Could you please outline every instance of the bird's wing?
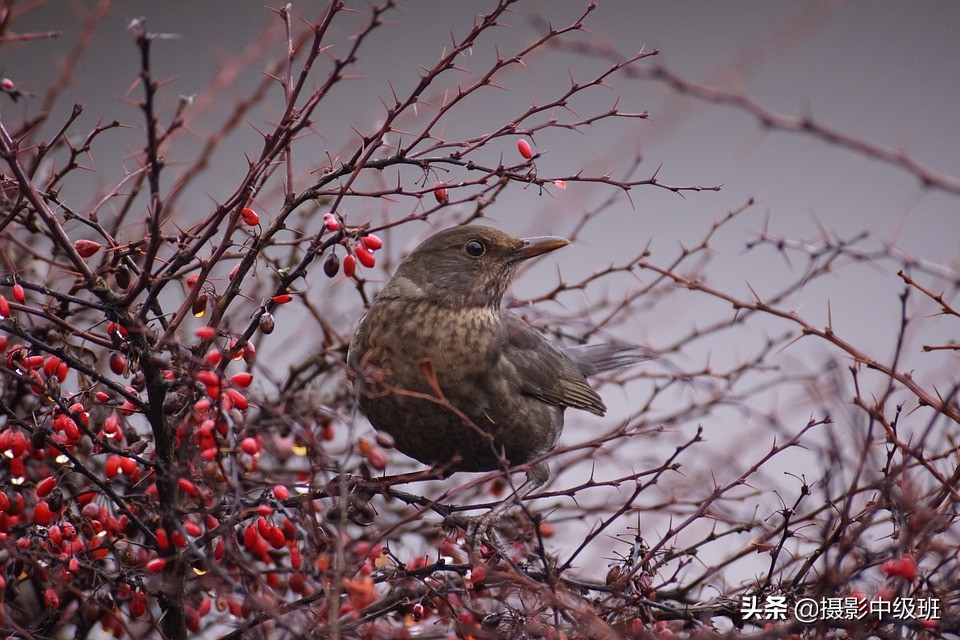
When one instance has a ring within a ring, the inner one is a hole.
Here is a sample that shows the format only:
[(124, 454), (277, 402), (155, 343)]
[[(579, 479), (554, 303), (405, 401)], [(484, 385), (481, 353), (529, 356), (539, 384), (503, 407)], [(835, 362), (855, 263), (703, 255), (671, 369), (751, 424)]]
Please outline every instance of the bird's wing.
[(589, 385), (580, 366), (559, 348), (553, 344), (515, 315), (505, 313), (506, 344), (502, 357), (507, 367), (515, 370), (518, 375), (521, 392), (553, 405), (583, 409), (598, 415), (604, 415), (606, 408), (600, 396)]

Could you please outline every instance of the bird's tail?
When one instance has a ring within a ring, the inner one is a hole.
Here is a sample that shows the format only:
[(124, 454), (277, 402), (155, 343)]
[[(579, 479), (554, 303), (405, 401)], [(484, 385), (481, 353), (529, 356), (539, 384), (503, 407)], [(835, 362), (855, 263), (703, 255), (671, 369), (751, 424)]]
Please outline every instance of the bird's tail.
[(585, 376), (589, 376), (608, 371), (626, 368), (641, 362), (655, 358), (656, 354), (652, 350), (635, 345), (623, 343), (608, 343), (604, 344), (580, 345), (565, 348), (566, 352)]

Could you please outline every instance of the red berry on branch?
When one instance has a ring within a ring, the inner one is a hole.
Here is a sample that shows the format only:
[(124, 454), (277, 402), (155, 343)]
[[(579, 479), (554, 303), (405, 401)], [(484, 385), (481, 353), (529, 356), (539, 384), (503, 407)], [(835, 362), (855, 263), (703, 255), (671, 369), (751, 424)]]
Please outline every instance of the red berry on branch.
[(77, 240), (74, 245), (77, 252), (83, 258), (88, 258), (96, 254), (101, 249), (101, 245), (96, 242), (88, 240)]
[(50, 494), (50, 493), (56, 485), (56, 478), (52, 476), (48, 476), (39, 482), (37, 486), (37, 496), (43, 498)]
[(20, 303), (24, 303), (26, 298), (24, 288), (18, 283), (13, 286), (12, 290), (12, 294), (15, 300)]
[(146, 597), (144, 593), (138, 590), (139, 591), (134, 592), (130, 605), (131, 617), (138, 618), (145, 614), (147, 609)]
[(478, 564), (471, 567), (471, 573), (470, 582), (475, 585), (478, 584), (482, 584), (487, 576), (488, 571), (486, 565), (482, 564)]
[(356, 258), (352, 255), (347, 255), (343, 261), (343, 271), (345, 276), (349, 278), (354, 276), (356, 265)]
[(893, 577), (900, 577), (908, 581), (913, 581), (917, 575), (917, 568), (916, 563), (912, 556), (906, 555), (899, 559), (893, 559), (885, 561), (880, 569), (887, 575)]
[(105, 463), (104, 472), (108, 479), (112, 479), (118, 475), (120, 471), (120, 456), (112, 455), (107, 458)]
[(371, 251), (375, 251), (382, 248), (383, 244), (382, 240), (378, 236), (370, 234), (362, 237), (361, 240), (362, 245), (367, 249)]
[(325, 227), (330, 231), (335, 231), (339, 229), (339, 221), (333, 213), (326, 213), (323, 219)]
[(53, 513), (49, 505), (45, 500), (37, 503), (34, 509), (33, 516), (34, 524), (41, 526), (47, 526), (53, 520)]
[(259, 224), (259, 215), (253, 210), (249, 208), (243, 208), (241, 211), (240, 217), (244, 224), (251, 226), (255, 226)]
[(376, 258), (372, 252), (362, 247), (357, 247), (355, 251), (356, 257), (364, 267), (371, 268), (375, 266)]
[(121, 469), (125, 474), (129, 476), (135, 473), (139, 468), (137, 461), (133, 458), (127, 457), (120, 457), (119, 463)]
[(158, 528), (155, 532), (155, 536), (157, 543), (157, 547), (162, 550), (169, 548), (169, 537), (166, 530), (162, 528)]
[(109, 365), (112, 372), (117, 375), (122, 375), (126, 369), (127, 363), (126, 357), (122, 354), (115, 352), (111, 354), (109, 361)]
[(445, 183), (439, 181), (434, 184), (434, 196), (438, 203), (442, 205), (445, 205), (449, 203), (449, 194), (447, 188), (445, 187)]
[(213, 327), (207, 326), (197, 328), (196, 333), (197, 337), (206, 340), (213, 339), (216, 335), (216, 331)]
[(163, 558), (156, 558), (151, 560), (146, 563), (145, 567), (148, 572), (154, 573), (158, 573), (162, 571), (166, 566), (166, 560)]
[(230, 381), (233, 386), (241, 388), (245, 388), (249, 386), (252, 382), (253, 377), (250, 373), (246, 372), (239, 372), (231, 377)]
[(517, 143), (517, 147), (520, 154), (526, 159), (532, 158), (534, 154), (530, 145), (525, 139), (520, 139)]
[(198, 493), (197, 487), (193, 482), (188, 479), (184, 478), (180, 478), (178, 481), (178, 488), (188, 495), (192, 497), (196, 497)]
[(253, 456), (259, 453), (260, 449), (259, 444), (255, 438), (251, 437), (247, 437), (242, 440), (240, 445), (242, 450), (249, 455)]
[(44, 602), (48, 608), (56, 610), (60, 608), (60, 599), (55, 589), (49, 588), (44, 591)]
[(235, 389), (231, 388), (226, 390), (226, 393), (232, 401), (234, 406), (238, 409), (242, 411), (248, 408), (249, 403), (246, 397)]
[(273, 297), (273, 302), (278, 305), (286, 304), (292, 300), (292, 296), (289, 294), (281, 294)]

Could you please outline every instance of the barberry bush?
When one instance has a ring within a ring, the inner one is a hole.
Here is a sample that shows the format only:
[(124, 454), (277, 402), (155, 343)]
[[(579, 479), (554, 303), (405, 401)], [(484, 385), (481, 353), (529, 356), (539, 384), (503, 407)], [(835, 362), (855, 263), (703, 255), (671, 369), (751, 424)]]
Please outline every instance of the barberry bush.
[[(43, 88), (7, 65), (0, 100), (0, 628), (13, 637), (650, 638), (730, 634), (763, 637), (938, 637), (958, 632), (958, 391), (957, 342), (925, 342), (929, 310), (957, 326), (960, 271), (885, 247), (872, 253), (853, 238), (790, 239), (764, 230), (748, 240), (747, 250), (806, 262), (771, 293), (746, 295), (710, 279), (717, 240), (756, 210), (752, 201), (698, 223), (699, 241), (674, 249), (638, 240), (590, 255), (590, 269), (541, 285), (533, 321), (560, 341), (647, 340), (634, 323), (658, 320), (657, 309), (681, 309), (699, 322), (651, 344), (656, 361), (605, 381), (622, 413), (580, 430), (573, 416), (562, 446), (550, 455), (554, 478), (501, 523), (497, 537), (471, 545), (445, 515), (480, 512), (511, 493), (514, 479), (497, 472), (447, 479), (402, 457), (358, 415), (344, 358), (354, 324), (414, 237), (440, 227), (506, 217), (497, 209), (517, 192), (552, 202), (550, 216), (528, 224), (578, 240), (646, 190), (708, 201), (720, 185), (666, 180), (664, 170), (618, 142), (611, 168), (593, 172), (586, 158), (551, 160), (550, 147), (573, 146), (584, 131), (628, 132), (650, 116), (644, 108), (622, 104), (608, 85), (650, 80), (698, 100), (731, 106), (767, 126), (810, 136), (916, 175), (926, 188), (957, 196), (956, 179), (933, 172), (905, 155), (838, 132), (810, 119), (791, 120), (741, 95), (687, 82), (659, 63), (657, 49), (621, 55), (589, 34), (593, 3), (565, 23), (534, 19), (520, 41), (501, 27), (524, 22), (512, 0), (502, 0), (451, 35), (448, 45), (402, 83), (388, 83), (373, 121), (358, 124), (340, 101), (366, 83), (363, 70), (379, 63), (366, 52), (401, 8), (391, 0), (358, 9), (336, 0), (313, 16), (287, 6), (263, 11), (265, 31), (188, 98), (155, 70), (176, 40), (134, 20), (122, 45), (139, 70), (115, 82), (140, 115), (135, 121), (102, 112), (87, 126), (81, 103), (61, 117), (78, 59), (104, 32), (109, 2), (91, 8), (55, 83)], [(795, 296), (849, 263), (894, 265), (888, 292), (901, 308), (895, 342), (874, 353), (794, 309)], [(593, 71), (548, 94), (516, 94), (532, 83), (544, 55), (581, 56)], [(2, 10), (0, 49), (38, 47), (55, 34), (15, 30), (31, 13), (9, 2)], [(715, 365), (703, 345), (737, 342), (737, 359)], [(798, 341), (823, 347), (816, 364), (783, 356)], [(819, 603), (819, 621), (800, 619), (798, 602)], [(707, 443), (725, 428), (737, 455)], [(262, 71), (241, 96), (230, 87)], [(129, 155), (114, 158), (117, 142), (131, 145)], [(916, 608), (885, 611), (878, 601)]]

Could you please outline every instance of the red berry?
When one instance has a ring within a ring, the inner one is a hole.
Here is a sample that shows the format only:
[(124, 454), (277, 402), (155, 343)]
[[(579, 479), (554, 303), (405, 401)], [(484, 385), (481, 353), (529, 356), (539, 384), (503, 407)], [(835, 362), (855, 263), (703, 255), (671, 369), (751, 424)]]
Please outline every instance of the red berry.
[(253, 456), (257, 454), (260, 449), (259, 444), (255, 438), (251, 437), (247, 437), (242, 440), (240, 445), (242, 450), (249, 455)]
[(105, 474), (108, 479), (112, 479), (118, 475), (120, 470), (120, 456), (112, 455), (106, 459), (104, 470)]
[(135, 618), (141, 617), (147, 611), (146, 597), (143, 592), (138, 590), (134, 593), (130, 603), (130, 608), (131, 616)]
[(383, 244), (382, 240), (378, 236), (370, 234), (362, 237), (361, 240), (362, 245), (367, 249), (371, 251), (375, 251), (382, 248)]
[(60, 599), (55, 589), (49, 588), (44, 591), (44, 601), (47, 607), (54, 609), (59, 609), (60, 605)]
[(285, 485), (277, 484), (274, 488), (274, 493), (275, 497), (279, 500), (286, 500), (290, 495), (290, 491)]
[(247, 372), (240, 372), (230, 377), (230, 382), (233, 386), (241, 388), (245, 388), (249, 386), (252, 382), (252, 375)]
[(274, 303), (278, 305), (286, 304), (292, 300), (292, 296), (289, 294), (281, 294), (273, 297)]
[(912, 556), (906, 555), (899, 559), (892, 559), (884, 562), (881, 568), (886, 575), (893, 577), (900, 577), (908, 581), (913, 581), (917, 575), (917, 568), (916, 563)]
[(373, 253), (363, 247), (357, 247), (355, 251), (356, 256), (362, 265), (368, 268), (372, 268), (375, 265), (376, 259)]
[(128, 476), (134, 474), (139, 467), (137, 462), (134, 458), (126, 457), (120, 457), (119, 462), (120, 467), (123, 472)]
[(122, 375), (127, 367), (127, 360), (125, 356), (117, 352), (111, 354), (109, 361), (109, 366), (112, 372), (117, 375)]
[(323, 218), (325, 227), (330, 231), (335, 231), (339, 229), (339, 221), (333, 213), (326, 213)]
[(356, 265), (356, 258), (352, 255), (347, 255), (343, 261), (343, 271), (345, 276), (349, 278), (353, 276), (355, 271)]
[(487, 576), (487, 566), (483, 564), (479, 564), (471, 567), (471, 575), (470, 579), (471, 583), (476, 584), (482, 584)]
[(259, 217), (257, 213), (253, 210), (249, 208), (243, 208), (241, 211), (240, 217), (244, 224), (251, 226), (255, 226), (259, 224)]
[(194, 498), (198, 493), (196, 485), (188, 479), (184, 478), (180, 478), (178, 481), (178, 487), (185, 493)]
[(0, 294), (0, 319), (6, 318), (10, 316), (10, 307), (8, 302), (4, 296)]
[(33, 515), (34, 523), (40, 526), (46, 526), (52, 521), (53, 515), (52, 511), (49, 505), (46, 501), (41, 501), (36, 504)]
[(169, 537), (166, 530), (162, 528), (158, 528), (155, 532), (155, 535), (157, 543), (157, 547), (162, 550), (169, 548)]
[(49, 378), (55, 375), (58, 367), (61, 361), (58, 357), (52, 355), (47, 357), (44, 363), (43, 368), (44, 374)]
[(24, 303), (26, 298), (24, 288), (18, 283), (13, 286), (12, 290), (12, 294), (15, 300), (20, 303)]
[(532, 158), (534, 154), (530, 145), (525, 139), (520, 139), (517, 143), (517, 147), (520, 154), (526, 159)]
[(149, 572), (153, 573), (157, 573), (162, 572), (166, 565), (166, 560), (163, 558), (156, 558), (151, 560), (146, 563), (145, 567)]
[(78, 240), (74, 246), (77, 251), (82, 258), (88, 258), (96, 254), (101, 249), (101, 245), (96, 242), (88, 240)]
[(378, 471), (382, 471), (386, 469), (387, 463), (386, 457), (383, 451), (378, 448), (374, 448), (366, 458), (372, 467)]
[(247, 526), (244, 533), (244, 545), (249, 551), (254, 551), (259, 547), (261, 538), (256, 526), (252, 524)]
[(215, 372), (209, 371), (201, 371), (197, 373), (196, 379), (208, 387), (216, 387), (220, 385), (220, 378)]
[(235, 389), (230, 388), (226, 390), (226, 392), (236, 408), (242, 411), (248, 408), (249, 403), (244, 395)]
[(214, 338), (216, 334), (215, 328), (209, 326), (205, 326), (197, 329), (196, 334), (200, 339), (208, 340)]
[(37, 496), (43, 498), (50, 494), (53, 489), (56, 485), (56, 478), (53, 476), (48, 476), (39, 482), (37, 486)]
[(15, 87), (15, 82), (8, 78), (3, 78), (0, 82), (0, 87), (5, 91), (13, 91)]
[(188, 289), (192, 290), (196, 284), (199, 279), (199, 274), (192, 274), (187, 277), (186, 282)]
[(435, 183), (434, 188), (435, 188), (434, 193), (435, 198), (439, 204), (444, 205), (448, 204), (449, 200), (449, 194), (443, 182), (439, 181)]

